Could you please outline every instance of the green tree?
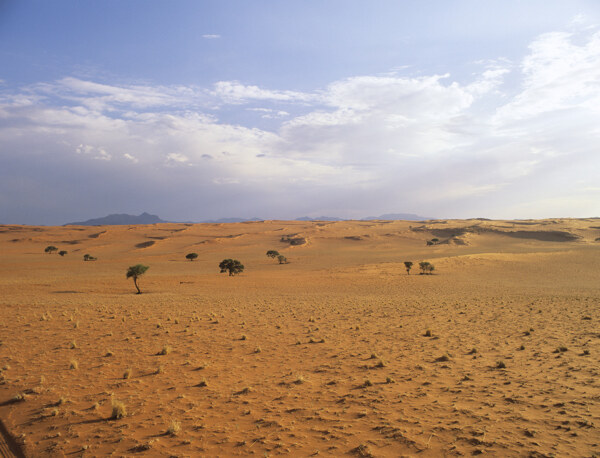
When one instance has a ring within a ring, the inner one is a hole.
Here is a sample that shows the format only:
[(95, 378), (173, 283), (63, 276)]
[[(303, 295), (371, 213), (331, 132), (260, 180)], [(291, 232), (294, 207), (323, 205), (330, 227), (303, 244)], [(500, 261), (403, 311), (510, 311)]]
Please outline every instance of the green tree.
[(198, 254), (196, 253), (189, 253), (186, 255), (186, 259), (190, 259), (188, 260), (193, 261), (198, 258)]
[(286, 257), (282, 255), (278, 255), (277, 258), (279, 262), (279, 264), (282, 264), (287, 263), (287, 259)]
[(48, 246), (44, 250), (46, 254), (47, 253), (52, 254), (52, 253), (57, 251), (58, 249), (58, 248), (52, 245)]
[(421, 275), (426, 274), (431, 275), (431, 274), (435, 269), (434, 265), (428, 262), (424, 261), (422, 262), (420, 262), (419, 265), (421, 269)]
[(410, 275), (410, 271), (413, 265), (413, 262), (409, 261), (405, 261), (404, 264), (408, 275)]
[(67, 254), (68, 252), (64, 250), (62, 250), (57, 253), (61, 256), (63, 256)]
[(84, 254), (83, 258), (85, 262), (86, 261), (93, 261), (97, 260), (97, 258), (88, 254)]
[(242, 265), (240, 261), (232, 259), (225, 259), (219, 264), (220, 272), (221, 273), (229, 272), (229, 277), (240, 273), (244, 271), (244, 265)]
[(142, 293), (138, 286), (137, 282), (138, 278), (144, 274), (148, 270), (149, 266), (147, 266), (140, 264), (129, 267), (126, 274), (126, 278), (133, 278), (134, 284), (137, 290), (137, 295)]
[(274, 259), (279, 256), (279, 252), (275, 250), (270, 250), (266, 252), (266, 256), (270, 257), (270, 258)]

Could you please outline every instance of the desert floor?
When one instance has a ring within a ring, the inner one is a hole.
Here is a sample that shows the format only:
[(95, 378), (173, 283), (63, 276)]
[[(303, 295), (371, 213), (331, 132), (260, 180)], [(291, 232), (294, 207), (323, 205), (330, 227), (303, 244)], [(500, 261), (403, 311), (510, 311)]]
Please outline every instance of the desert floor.
[[(0, 419), (27, 456), (316, 456), (452, 456), (482, 454), (494, 456), (600, 456), (600, 219), (531, 221), (450, 220), (421, 222), (383, 221), (320, 222), (274, 221), (232, 224), (167, 224), (142, 226), (76, 227), (0, 226)], [(143, 294), (136, 295), (132, 280), (125, 277), (127, 267), (139, 263), (151, 266), (139, 282)], [(240, 259), (247, 269), (235, 277), (219, 273), (218, 264), (224, 258)], [(271, 248), (287, 256), (289, 263), (280, 265), (264, 254)], [(113, 401), (121, 402), (126, 410), (124, 418), (111, 419)], [(435, 264), (434, 275), (419, 275), (419, 260)], [(66, 256), (43, 253), (48, 244), (69, 251)], [(184, 259), (189, 251), (200, 254), (195, 262)], [(98, 261), (83, 262), (83, 254), (95, 255)], [(408, 276), (403, 261), (416, 263)], [(305, 239), (302, 245), (292, 246), (287, 239)], [(427, 246), (432, 237), (440, 242)]]

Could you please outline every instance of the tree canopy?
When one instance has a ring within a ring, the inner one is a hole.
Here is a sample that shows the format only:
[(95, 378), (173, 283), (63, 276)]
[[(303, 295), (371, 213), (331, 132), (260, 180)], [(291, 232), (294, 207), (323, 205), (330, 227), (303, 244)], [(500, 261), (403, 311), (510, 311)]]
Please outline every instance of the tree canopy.
[(192, 261), (198, 258), (198, 254), (196, 253), (188, 253), (185, 257), (191, 261)]
[(52, 253), (57, 251), (58, 249), (58, 248), (52, 245), (48, 246), (44, 250), (46, 254), (47, 253), (52, 254)]
[(231, 276), (241, 273), (244, 269), (244, 265), (240, 261), (232, 259), (225, 259), (219, 263), (220, 273), (228, 272), (230, 277)]
[(419, 266), (421, 269), (421, 275), (425, 274), (430, 275), (435, 269), (434, 265), (429, 262), (425, 261), (421, 261), (423, 262), (419, 262)]
[(138, 286), (137, 282), (138, 278), (144, 274), (150, 267), (141, 264), (137, 264), (129, 267), (126, 274), (126, 278), (133, 278), (134, 284), (137, 290), (137, 294), (141, 294), (141, 291)]
[(270, 257), (270, 258), (274, 259), (279, 256), (279, 252), (275, 250), (269, 250), (266, 252), (266, 256)]

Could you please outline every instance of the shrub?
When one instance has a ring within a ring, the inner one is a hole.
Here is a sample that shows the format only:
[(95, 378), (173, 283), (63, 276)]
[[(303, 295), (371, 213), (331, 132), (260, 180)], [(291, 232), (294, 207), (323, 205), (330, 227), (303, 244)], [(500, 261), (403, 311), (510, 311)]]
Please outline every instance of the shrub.
[(232, 259), (225, 259), (219, 263), (220, 273), (228, 272), (230, 277), (231, 276), (241, 273), (244, 269), (244, 265), (240, 261)]
[(112, 412), (110, 418), (110, 419), (117, 420), (115, 419), (120, 419), (126, 416), (126, 409), (124, 403), (120, 401), (112, 399)]
[(58, 249), (58, 248), (52, 245), (48, 246), (44, 249), (45, 253), (51, 254), (57, 251)]
[(62, 251), (58, 251), (60, 252), (58, 253), (61, 257), (66, 255), (68, 252), (64, 250), (60, 250)]
[(421, 269), (421, 275), (426, 274), (431, 275), (431, 274), (435, 269), (434, 265), (426, 261), (421, 261), (423, 262), (419, 262), (419, 266)]
[(413, 262), (409, 261), (405, 261), (404, 264), (408, 275), (410, 275), (410, 271), (413, 265)]
[(287, 259), (286, 257), (282, 255), (278, 255), (277, 258), (279, 262), (279, 264), (283, 264), (287, 263)]
[(185, 257), (191, 261), (193, 261), (198, 258), (198, 254), (196, 253), (188, 253)]
[(266, 252), (266, 256), (271, 257), (269, 258), (275, 259), (278, 255), (279, 257), (279, 252), (275, 250), (269, 250)]

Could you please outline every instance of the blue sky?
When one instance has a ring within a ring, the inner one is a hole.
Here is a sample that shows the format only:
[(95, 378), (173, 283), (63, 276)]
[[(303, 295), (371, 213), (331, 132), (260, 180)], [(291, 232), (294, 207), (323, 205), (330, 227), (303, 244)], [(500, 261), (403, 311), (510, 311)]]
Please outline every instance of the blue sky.
[(57, 224), (115, 213), (151, 212), (170, 220), (200, 220), (231, 216), (275, 218), (327, 215), (355, 218), (393, 212), (408, 212), (444, 218), (486, 217), (503, 218), (600, 216), (600, 157), (600, 3), (593, 1), (297, 1), (52, 1), (0, 1), (0, 223)]

